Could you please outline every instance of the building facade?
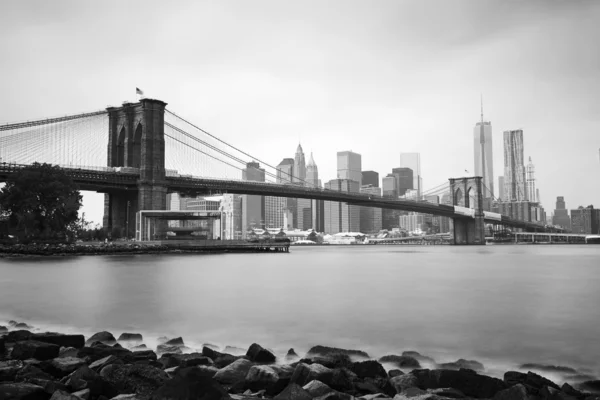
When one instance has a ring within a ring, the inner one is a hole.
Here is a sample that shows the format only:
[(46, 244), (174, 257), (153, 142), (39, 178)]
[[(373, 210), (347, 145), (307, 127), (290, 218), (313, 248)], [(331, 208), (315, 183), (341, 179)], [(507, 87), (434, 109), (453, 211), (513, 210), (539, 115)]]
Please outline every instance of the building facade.
[[(360, 232), (367, 234), (374, 234), (379, 232), (382, 228), (382, 209), (379, 208), (360, 206)], [(381, 197), (382, 193), (381, 188), (369, 184), (361, 186), (360, 193), (365, 193), (374, 196)]]
[(474, 141), (474, 167), (475, 175), (483, 177), (482, 181), (484, 186), (483, 191), (484, 198), (490, 198), (494, 197), (494, 183), (493, 160), (492, 125), (491, 127), (491, 122), (483, 121), (483, 111), (482, 113), (482, 120), (475, 125), (473, 133)]
[(378, 173), (374, 171), (362, 171), (362, 186), (369, 185), (373, 186), (374, 187), (380, 187), (379, 182), (379, 173)]
[[(324, 232), (328, 234), (333, 234), (343, 232), (358, 232), (360, 229), (360, 206), (350, 205), (344, 203), (329, 201), (324, 201)], [(357, 181), (346, 179), (335, 179), (324, 184), (326, 189), (352, 193), (357, 193), (361, 190)]]
[(563, 196), (558, 196), (556, 202), (556, 207), (554, 211), (554, 214), (552, 222), (553, 225), (559, 226), (569, 230), (571, 229), (571, 219), (568, 212), (566, 208), (565, 201)]
[(411, 168), (405, 167), (398, 168), (392, 168), (392, 174), (396, 179), (396, 187), (398, 196), (402, 196), (409, 190), (415, 189), (414, 184), (414, 172)]
[(523, 201), (528, 200), (526, 186), (526, 173), (524, 163), (523, 130), (504, 131), (504, 187), (505, 201)]
[[(250, 228), (261, 228), (264, 224), (264, 196), (254, 195), (241, 195), (242, 211), (242, 229), (244, 239), (247, 233)], [(265, 182), (265, 172), (264, 168), (261, 168), (259, 163), (255, 162), (247, 163), (246, 168), (242, 170), (242, 179), (249, 181)]]
[(396, 199), (398, 196), (397, 179), (394, 175), (389, 174), (382, 179), (382, 193), (383, 197), (392, 198)]
[(221, 203), (221, 217), (222, 239), (227, 240), (241, 240), (244, 236), (242, 228), (242, 196), (235, 194), (224, 194)]
[(350, 180), (354, 181), (358, 183), (358, 188), (362, 183), (362, 166), (361, 155), (357, 153), (350, 151), (343, 151), (337, 153), (337, 178), (343, 180)]
[(600, 209), (594, 209), (592, 205), (587, 207), (581, 207), (571, 210), (571, 228), (573, 233), (588, 234), (600, 234)]
[(529, 161), (526, 168), (526, 188), (527, 200), (534, 202), (539, 202), (537, 188), (536, 190), (535, 175), (535, 168), (533, 163), (531, 157), (529, 157)]
[(499, 176), (498, 179), (498, 184), (499, 192), (498, 199), (503, 201), (506, 200), (505, 196), (504, 178), (503, 176)]
[(400, 167), (409, 168), (413, 171), (413, 182), (412, 189), (417, 190), (418, 196), (420, 197), (423, 191), (423, 183), (421, 173), (421, 166), (420, 153), (400, 153)]
[(306, 177), (306, 172), (305, 157), (301, 145), (299, 144), (296, 151), (294, 161), (294, 167), (293, 174), (294, 178), (293, 181), (298, 184), (304, 186)]
[[(318, 232), (323, 232), (324, 227), (324, 223), (323, 208), (324, 204), (322, 200), (316, 200), (312, 199), (311, 202), (311, 220), (312, 224), (311, 228)], [(307, 168), (306, 175), (306, 181), (309, 187), (317, 188), (321, 188), (321, 183), (318, 172), (318, 168), (314, 160), (312, 152), (311, 153), (310, 158), (306, 168)]]

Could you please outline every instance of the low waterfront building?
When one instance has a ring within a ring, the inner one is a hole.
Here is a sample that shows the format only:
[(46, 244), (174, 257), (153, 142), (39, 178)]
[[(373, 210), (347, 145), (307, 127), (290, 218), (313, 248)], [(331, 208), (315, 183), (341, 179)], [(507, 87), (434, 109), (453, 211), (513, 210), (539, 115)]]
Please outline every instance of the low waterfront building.
[(591, 205), (587, 207), (580, 206), (578, 209), (571, 209), (571, 227), (573, 233), (594, 234), (600, 234), (600, 210), (595, 208)]

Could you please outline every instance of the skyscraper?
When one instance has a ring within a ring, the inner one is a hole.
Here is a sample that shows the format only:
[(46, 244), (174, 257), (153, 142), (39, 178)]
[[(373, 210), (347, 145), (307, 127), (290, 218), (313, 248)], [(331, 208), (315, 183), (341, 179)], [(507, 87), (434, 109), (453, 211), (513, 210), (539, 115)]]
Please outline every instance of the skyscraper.
[(420, 158), (420, 153), (400, 153), (400, 167), (410, 168), (413, 172), (413, 184), (412, 188), (417, 190), (417, 195), (420, 199), (423, 190), (422, 185), (421, 167)]
[(309, 186), (313, 188), (319, 188), (318, 168), (314, 160), (312, 152), (311, 153), (310, 158), (308, 163), (306, 167), (306, 181)]
[(567, 210), (563, 196), (558, 196), (556, 202), (556, 207), (554, 211), (554, 215), (552, 223), (554, 225), (560, 226), (566, 229), (571, 229), (571, 219)]
[(493, 154), (492, 137), (492, 129), (491, 122), (483, 120), (483, 105), (481, 105), (481, 121), (476, 124), (474, 128), (474, 167), (475, 175), (483, 177), (482, 181), (484, 186), (483, 191), (484, 198), (490, 198), (494, 196)]
[(387, 176), (382, 179), (383, 197), (394, 198), (398, 198), (398, 188), (397, 190), (398, 184), (397, 177), (392, 174), (388, 174)]
[[(360, 209), (360, 232), (368, 234), (378, 233), (382, 228), (382, 209), (373, 207), (361, 206)], [(369, 184), (361, 186), (360, 192), (368, 194), (372, 196), (381, 197), (382, 189), (378, 187)]]
[[(288, 228), (284, 222), (284, 217), (286, 210), (291, 212), (292, 217), (290, 222), (288, 217), (288, 220), (293, 227), (297, 221), (297, 199), (293, 198), (275, 197), (265, 200), (266, 208), (266, 223), (270, 228), (281, 227)], [(296, 178), (295, 165), (295, 159), (289, 158), (284, 158), (277, 167), (277, 183), (282, 184), (292, 184)], [(280, 224), (280, 226), (270, 226), (273, 224)]]
[(357, 153), (350, 151), (343, 151), (337, 153), (337, 175), (338, 179), (348, 179), (359, 183), (359, 188), (362, 182), (362, 168), (361, 155)]
[[(261, 228), (264, 223), (264, 197), (256, 195), (242, 195), (242, 234), (245, 236), (250, 228)], [(265, 172), (264, 168), (260, 168), (260, 164), (256, 162), (247, 163), (246, 168), (242, 170), (242, 180), (264, 182), (265, 180)]]
[(522, 201), (527, 200), (526, 181), (524, 162), (523, 130), (514, 130), (512, 131), (504, 131), (504, 180), (506, 201)]
[[(324, 233), (333, 234), (341, 232), (358, 232), (360, 228), (360, 206), (350, 205), (344, 202), (324, 201)], [(346, 179), (334, 179), (324, 184), (326, 189), (339, 191), (343, 192), (358, 193), (360, 189), (357, 181)]]
[[(296, 203), (296, 210), (294, 227), (304, 230), (312, 228), (312, 223), (311, 219), (312, 214), (311, 205), (312, 203), (310, 199), (299, 198), (295, 199)], [(307, 184), (306, 179), (306, 170), (305, 157), (301, 145), (299, 144), (296, 151), (294, 162), (294, 184), (304, 186)]]
[[(323, 231), (324, 222), (323, 211), (324, 204), (323, 200), (316, 200), (312, 199), (311, 202), (312, 225), (311, 228), (319, 232)], [(307, 183), (310, 187), (315, 188), (320, 188), (320, 181), (318, 177), (318, 168), (314, 160), (312, 151), (307, 165), (306, 178)]]
[(306, 174), (305, 157), (301, 145), (299, 144), (296, 151), (294, 161), (294, 182), (299, 184), (304, 185)]
[(276, 180), (278, 184), (285, 184), (292, 183), (294, 174), (294, 165), (295, 161), (291, 158), (284, 158), (277, 167)]
[(406, 191), (410, 189), (414, 189), (414, 174), (412, 168), (402, 167), (400, 168), (392, 168), (392, 175), (396, 177), (396, 188), (399, 197), (405, 195)]
[(379, 187), (379, 175), (377, 172), (373, 171), (362, 171), (362, 185), (371, 185), (374, 187)]
[(503, 201), (505, 201), (505, 193), (504, 180), (504, 176), (499, 176), (498, 179), (499, 194), (498, 198)]
[(531, 157), (529, 157), (529, 161), (526, 170), (526, 185), (527, 199), (531, 202), (539, 202), (539, 198), (538, 200), (537, 195), (535, 180), (535, 168), (533, 163)]

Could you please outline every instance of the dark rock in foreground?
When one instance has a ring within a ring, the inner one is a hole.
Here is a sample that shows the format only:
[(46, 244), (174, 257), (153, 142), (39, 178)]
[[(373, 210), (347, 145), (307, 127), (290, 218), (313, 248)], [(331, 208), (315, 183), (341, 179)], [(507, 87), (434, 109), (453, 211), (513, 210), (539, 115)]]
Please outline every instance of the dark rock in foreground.
[(150, 395), (161, 386), (169, 379), (168, 375), (160, 369), (146, 365), (124, 365), (112, 364), (103, 368), (99, 375), (115, 387), (122, 394), (133, 393), (141, 395)]
[(137, 342), (141, 342), (143, 341), (143, 337), (141, 334), (137, 333), (123, 333), (119, 336), (118, 341), (120, 342), (124, 341), (125, 342), (130, 341)]
[(11, 353), (11, 357), (15, 359), (25, 360), (27, 359), (34, 358), (38, 360), (49, 360), (58, 357), (60, 348), (58, 345), (32, 340), (26, 340), (15, 344)]
[(179, 371), (172, 379), (168, 380), (151, 395), (151, 400), (187, 400), (198, 399), (213, 400), (228, 399), (229, 395), (221, 385), (211, 377), (205, 375), (201, 370), (194, 368), (187, 368)]
[(5, 400), (46, 400), (50, 399), (51, 395), (45, 391), (42, 387), (29, 383), (5, 383), (0, 385), (0, 399)]
[(588, 391), (595, 393), (600, 393), (600, 380), (589, 380), (591, 381), (586, 381), (577, 385), (580, 389)]
[(460, 390), (466, 395), (481, 398), (491, 398), (498, 392), (505, 389), (508, 386), (501, 380), (483, 375), (480, 375), (473, 371), (464, 369), (458, 371), (450, 370), (430, 370), (425, 369), (421, 370), (414, 370), (410, 373), (418, 378), (418, 387), (422, 389), (453, 388)]
[(366, 360), (368, 361), (358, 362), (353, 364), (351, 370), (360, 378), (377, 378), (375, 377), (387, 378), (387, 374), (385, 370), (382, 365), (378, 362), (373, 360)]
[(351, 350), (324, 346), (318, 345), (311, 348), (307, 353), (307, 357), (315, 355), (319, 355), (324, 356), (336, 353), (365, 358), (369, 358), (369, 356), (366, 352), (358, 350)]
[(62, 347), (69, 347), (78, 349), (84, 347), (85, 343), (85, 339), (83, 335), (61, 334), (59, 333), (48, 332), (44, 333), (40, 333), (32, 335), (32, 339), (43, 342), (48, 343), (55, 344)]
[(105, 344), (112, 345), (116, 343), (116, 340), (112, 334), (112, 333), (106, 331), (102, 331), (95, 334), (90, 337), (86, 342), (87, 345), (91, 344), (97, 341)]
[(279, 394), (273, 399), (278, 400), (312, 400), (313, 397), (305, 390), (300, 386), (293, 383), (288, 386)]
[(237, 382), (243, 381), (248, 373), (253, 364), (251, 361), (244, 359), (239, 359), (231, 364), (221, 369), (215, 374), (214, 379), (223, 384), (233, 384)]
[(251, 361), (262, 363), (270, 363), (275, 362), (276, 358), (274, 354), (268, 350), (256, 343), (253, 343), (249, 348), (246, 355)]

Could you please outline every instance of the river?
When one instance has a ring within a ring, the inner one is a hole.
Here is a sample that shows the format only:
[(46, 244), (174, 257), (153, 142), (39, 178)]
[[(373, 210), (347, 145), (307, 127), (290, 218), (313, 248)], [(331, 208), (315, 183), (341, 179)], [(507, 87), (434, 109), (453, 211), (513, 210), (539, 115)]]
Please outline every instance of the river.
[(433, 357), (439, 362), (453, 361), (460, 357), (482, 361), (491, 373), (498, 373), (526, 362), (572, 366), (596, 374), (600, 373), (600, 246), (492, 245), (476, 247), (432, 246), (352, 246), (292, 247), (291, 253), (255, 254), (96, 256), (53, 258), (0, 259), (0, 325), (13, 318), (43, 329), (89, 334), (102, 330), (143, 333), (148, 344), (154, 344), (158, 336), (182, 336), (189, 347), (199, 347), (204, 343), (245, 347), (255, 341), (282, 355), (292, 346), (301, 356), (310, 346), (318, 344), (364, 350), (374, 357), (413, 349)]

